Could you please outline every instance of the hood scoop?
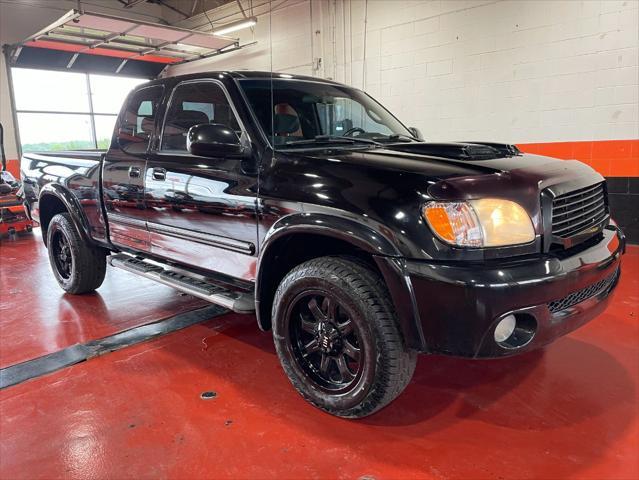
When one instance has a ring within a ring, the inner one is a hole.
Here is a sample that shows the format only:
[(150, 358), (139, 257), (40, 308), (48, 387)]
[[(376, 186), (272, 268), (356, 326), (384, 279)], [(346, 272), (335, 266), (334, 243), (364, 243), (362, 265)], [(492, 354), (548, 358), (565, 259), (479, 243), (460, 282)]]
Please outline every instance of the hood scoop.
[(436, 157), (440, 157), (458, 160), (486, 160), (516, 156), (522, 153), (513, 145), (493, 143), (432, 143), (426, 142), (424, 143), (413, 143), (395, 144), (385, 148), (403, 152)]

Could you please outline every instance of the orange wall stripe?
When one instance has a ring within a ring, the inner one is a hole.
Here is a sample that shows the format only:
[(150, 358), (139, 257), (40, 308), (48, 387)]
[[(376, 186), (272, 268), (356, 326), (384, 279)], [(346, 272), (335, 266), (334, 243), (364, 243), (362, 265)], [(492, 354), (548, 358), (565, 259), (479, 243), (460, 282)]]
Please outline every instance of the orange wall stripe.
[[(517, 144), (518, 148), (523, 152), (564, 159), (577, 159), (589, 165), (605, 177), (639, 177), (639, 139), (635, 140), (595, 141), (572, 142)], [(14, 176), (19, 177), (19, 161), (15, 159), (7, 160), (7, 168)]]
[(523, 152), (564, 159), (576, 159), (588, 164), (605, 177), (639, 177), (639, 138), (630, 140), (594, 141), (570, 142), (544, 143), (517, 144), (518, 148)]

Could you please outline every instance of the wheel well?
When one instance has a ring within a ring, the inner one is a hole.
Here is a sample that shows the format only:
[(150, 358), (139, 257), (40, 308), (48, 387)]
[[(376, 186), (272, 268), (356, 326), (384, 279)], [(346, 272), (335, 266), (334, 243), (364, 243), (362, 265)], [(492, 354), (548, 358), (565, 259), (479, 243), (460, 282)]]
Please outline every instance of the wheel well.
[(56, 214), (61, 213), (68, 212), (68, 210), (64, 204), (60, 199), (53, 195), (48, 194), (42, 197), (39, 202), (40, 223), (42, 231), (42, 237), (45, 244), (46, 245), (47, 232), (50, 221)]
[(284, 276), (295, 267), (306, 261), (323, 256), (336, 255), (354, 257), (365, 263), (381, 275), (377, 266), (370, 253), (363, 250), (346, 241), (319, 234), (294, 233), (280, 238), (269, 249), (268, 256), (261, 261), (259, 275), (260, 282), (259, 295), (259, 325), (262, 330), (269, 330), (271, 326), (271, 319), (272, 301), (276, 290)]

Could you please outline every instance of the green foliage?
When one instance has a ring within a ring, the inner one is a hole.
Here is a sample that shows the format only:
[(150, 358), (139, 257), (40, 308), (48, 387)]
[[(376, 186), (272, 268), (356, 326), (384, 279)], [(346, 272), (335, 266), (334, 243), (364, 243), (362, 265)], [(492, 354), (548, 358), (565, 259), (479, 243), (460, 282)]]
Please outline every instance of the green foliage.
[[(69, 140), (71, 141), (49, 142), (34, 143), (28, 144), (23, 144), (22, 147), (23, 152), (36, 152), (55, 151), (78, 150), (91, 150), (96, 148), (93, 142), (85, 140)], [(110, 139), (108, 138), (98, 139), (98, 149), (108, 149), (110, 144)]]
[(105, 138), (103, 139), (98, 139), (97, 143), (98, 145), (98, 149), (107, 149), (110, 147), (111, 139), (109, 138)]

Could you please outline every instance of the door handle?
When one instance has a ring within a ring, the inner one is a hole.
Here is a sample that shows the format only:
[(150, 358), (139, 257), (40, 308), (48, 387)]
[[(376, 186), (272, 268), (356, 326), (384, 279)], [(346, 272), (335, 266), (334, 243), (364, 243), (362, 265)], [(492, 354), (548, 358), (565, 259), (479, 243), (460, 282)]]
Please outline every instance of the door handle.
[(140, 177), (140, 167), (130, 166), (128, 172), (129, 177), (134, 178)]
[(152, 172), (152, 176), (154, 180), (163, 181), (166, 179), (166, 170), (163, 168), (153, 168)]

